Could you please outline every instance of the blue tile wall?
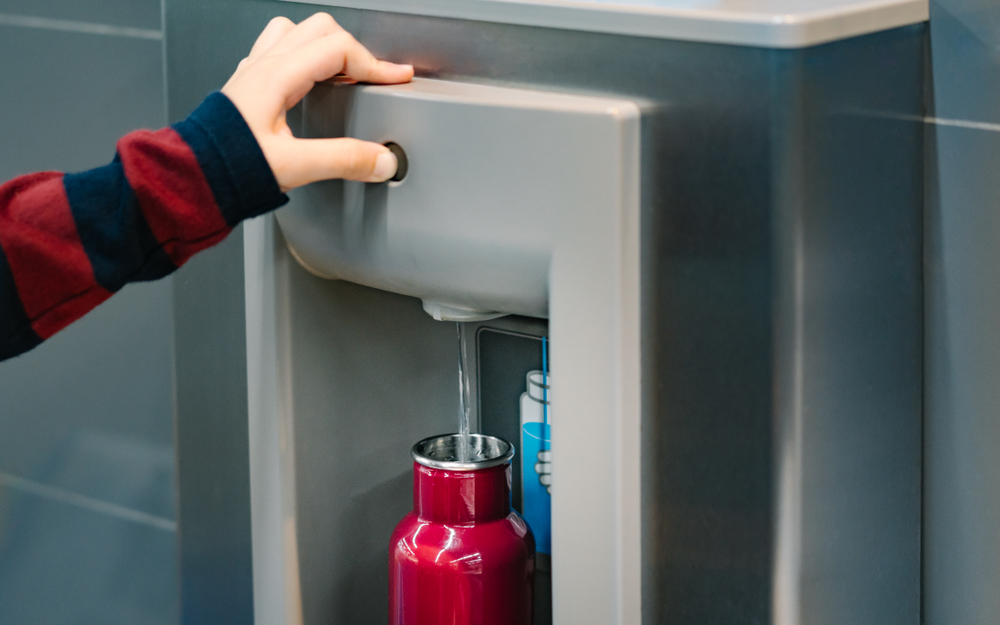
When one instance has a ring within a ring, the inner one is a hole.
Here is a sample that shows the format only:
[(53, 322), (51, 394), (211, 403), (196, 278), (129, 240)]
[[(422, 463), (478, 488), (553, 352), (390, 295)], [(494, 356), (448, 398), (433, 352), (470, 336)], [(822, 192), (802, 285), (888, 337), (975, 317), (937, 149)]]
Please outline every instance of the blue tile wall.
[[(179, 622), (175, 508), (175, 466), (173, 442), (172, 282), (133, 285), (34, 351), (0, 365), (0, 624), (44, 623), (166, 624)], [(0, 181), (37, 170), (79, 171), (106, 163), (113, 157), (117, 138), (133, 129), (161, 127), (165, 122), (160, 0), (0, 0)], [(94, 24), (105, 24), (104, 34), (92, 34)]]

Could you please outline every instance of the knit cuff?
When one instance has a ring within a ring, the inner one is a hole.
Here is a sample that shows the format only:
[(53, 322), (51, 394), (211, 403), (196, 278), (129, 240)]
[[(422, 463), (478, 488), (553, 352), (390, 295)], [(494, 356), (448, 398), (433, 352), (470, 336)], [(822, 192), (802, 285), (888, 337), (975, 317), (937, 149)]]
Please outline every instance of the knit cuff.
[(268, 212), (285, 204), (290, 200), (281, 190), (258, 143), (235, 105), (222, 92), (214, 92), (185, 120), (173, 126), (193, 150), (211, 188), (217, 203), (228, 225), (234, 227), (243, 220)]

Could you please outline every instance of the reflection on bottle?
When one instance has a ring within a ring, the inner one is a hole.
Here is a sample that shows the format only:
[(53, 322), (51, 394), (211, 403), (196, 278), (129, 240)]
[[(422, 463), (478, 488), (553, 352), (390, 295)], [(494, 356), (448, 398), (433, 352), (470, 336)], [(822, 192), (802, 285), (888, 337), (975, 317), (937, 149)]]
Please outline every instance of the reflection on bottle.
[(536, 371), (527, 373), (527, 391), (521, 395), (521, 447), (523, 515), (534, 533), (537, 552), (551, 554), (551, 490), (552, 484), (551, 413), (549, 397), (551, 380), (546, 371)]

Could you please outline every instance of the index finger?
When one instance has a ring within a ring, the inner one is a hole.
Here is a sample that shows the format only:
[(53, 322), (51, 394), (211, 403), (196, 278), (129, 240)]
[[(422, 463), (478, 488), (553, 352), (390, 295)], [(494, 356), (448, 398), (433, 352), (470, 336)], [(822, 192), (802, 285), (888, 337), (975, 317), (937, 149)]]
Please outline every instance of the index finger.
[(408, 82), (413, 76), (413, 68), (409, 65), (401, 65), (376, 59), (372, 53), (347, 32), (343, 31), (310, 42), (292, 51), (287, 68), (287, 77), (296, 83), (306, 81), (310, 83), (306, 91), (315, 83), (325, 80), (342, 73), (351, 79), (363, 82), (380, 83), (386, 84)]

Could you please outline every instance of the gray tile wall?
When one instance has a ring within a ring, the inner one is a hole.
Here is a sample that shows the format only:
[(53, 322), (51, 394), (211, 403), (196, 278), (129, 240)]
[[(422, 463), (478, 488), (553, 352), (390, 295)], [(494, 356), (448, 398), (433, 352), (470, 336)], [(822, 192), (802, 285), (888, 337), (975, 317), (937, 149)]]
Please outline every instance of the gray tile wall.
[[(37, 623), (167, 624), (179, 622), (173, 450), (172, 286), (171, 280), (129, 286), (102, 306), (28, 355), (0, 364), (0, 623), (19, 625)], [(0, 181), (36, 170), (78, 171), (106, 163), (113, 157), (117, 138), (133, 129), (161, 127), (165, 121), (160, 0), (0, 0)]]
[(927, 287), (926, 340), (923, 624), (928, 625), (994, 625), (1000, 622), (1000, 459), (1000, 182), (1000, 4), (995, 0), (931, 0), (932, 87), (928, 129), (927, 223), (925, 281)]

